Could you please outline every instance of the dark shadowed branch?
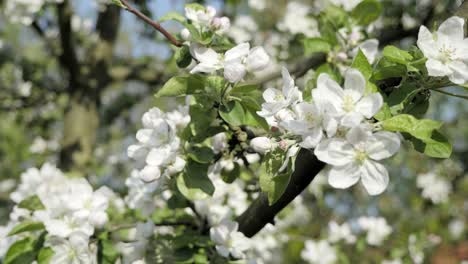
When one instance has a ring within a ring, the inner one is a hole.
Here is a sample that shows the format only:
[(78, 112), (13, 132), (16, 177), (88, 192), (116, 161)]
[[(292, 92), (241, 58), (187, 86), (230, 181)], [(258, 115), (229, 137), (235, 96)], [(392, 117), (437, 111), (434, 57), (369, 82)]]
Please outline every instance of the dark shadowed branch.
[(275, 216), (301, 193), (311, 182), (314, 178), (321, 170), (325, 164), (318, 160), (310, 150), (305, 149), (301, 149), (295, 163), (295, 170), (292, 175), (289, 183), (284, 193), (278, 201), (272, 205), (269, 205), (267, 195), (263, 193), (255, 200), (243, 214), (239, 216), (237, 220), (239, 223), (239, 230), (248, 237), (252, 237), (257, 233), (268, 223), (273, 223)]

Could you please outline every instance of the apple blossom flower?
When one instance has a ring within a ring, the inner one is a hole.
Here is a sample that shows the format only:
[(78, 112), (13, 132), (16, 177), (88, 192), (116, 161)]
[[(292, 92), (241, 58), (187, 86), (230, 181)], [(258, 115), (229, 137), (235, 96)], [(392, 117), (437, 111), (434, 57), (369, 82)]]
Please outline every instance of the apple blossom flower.
[(452, 188), (449, 182), (441, 177), (437, 176), (433, 171), (428, 173), (418, 175), (416, 181), (417, 187), (422, 189), (422, 194), (423, 198), (430, 199), (433, 203), (437, 204), (447, 202)]
[(309, 16), (310, 10), (309, 6), (303, 3), (295, 1), (287, 3), (286, 11), (285, 15), (283, 19), (278, 25), (279, 28), (284, 31), (287, 31), (294, 35), (297, 34), (303, 34), (307, 37), (317, 37), (321, 35), (318, 29), (318, 25), (317, 21), (313, 18)]
[(211, 73), (224, 68), (224, 76), (226, 80), (233, 83), (241, 81), (248, 72), (255, 72), (260, 71), (267, 67), (270, 59), (265, 50), (261, 47), (257, 47), (250, 49), (250, 43), (242, 43), (225, 52), (224, 57), (217, 53), (213, 49), (194, 44), (190, 48), (191, 54), (199, 63), (189, 72), (193, 74), (201, 72), (202, 73)]
[(343, 189), (352, 186), (361, 179), (364, 186), (368, 193), (372, 195), (376, 195), (381, 193), (386, 189), (389, 179), (387, 170), (379, 161), (390, 157), (396, 153), (400, 146), (400, 139), (396, 134), (385, 131), (381, 131), (374, 133), (361, 126), (352, 128), (346, 135), (346, 138), (333, 138), (322, 141), (315, 149), (314, 152), (318, 159), (332, 166), (325, 172), (328, 176), (329, 184), (334, 187)]
[(464, 18), (453, 16), (443, 22), (435, 33), (431, 33), (425, 26), (421, 26), (419, 31), (417, 44), (427, 59), (426, 66), (429, 76), (433, 76), (440, 77), (447, 76), (451, 82), (458, 84), (465, 84), (468, 80), (468, 38), (464, 38)]
[(256, 47), (250, 50), (250, 44), (246, 42), (247, 43), (242, 43), (231, 49), (227, 51), (224, 56), (224, 75), (225, 79), (233, 83), (241, 81), (245, 76), (249, 72), (256, 72), (262, 70), (267, 67), (270, 60), (268, 55), (265, 50), (261, 47)]
[(344, 240), (346, 243), (351, 244), (355, 242), (357, 238), (353, 235), (349, 224), (345, 223), (341, 225), (334, 221), (330, 221), (328, 226), (329, 232), (328, 240), (333, 243), (339, 242), (340, 240)]
[(320, 74), (317, 81), (317, 89), (312, 90), (312, 94), (315, 101), (320, 107), (326, 108), (328, 113), (340, 120), (340, 125), (347, 127), (354, 127), (360, 124), (364, 118), (371, 118), (379, 111), (383, 104), (383, 99), (380, 93), (373, 93), (365, 96), (366, 81), (361, 73), (357, 70), (353, 69), (349, 69), (345, 75), (344, 89), (327, 74)]
[(367, 244), (375, 246), (380, 246), (385, 239), (392, 233), (392, 227), (387, 224), (385, 218), (381, 217), (361, 217), (358, 219), (358, 223), (361, 229), (367, 232), (366, 238)]
[(59, 237), (55, 237), (49, 238), (46, 242), (47, 245), (50, 246), (54, 253), (48, 263), (55, 264), (59, 264), (68, 263), (70, 264), (97, 263), (96, 257), (97, 249), (95, 253), (91, 249), (89, 245), (89, 237), (85, 234), (78, 232), (74, 232), (76, 233), (72, 233), (68, 239)]
[(229, 145), (228, 144), (227, 134), (225, 132), (221, 132), (212, 137), (211, 140), (213, 152), (216, 154), (218, 154), (222, 152), (227, 149)]
[(265, 118), (270, 126), (278, 126), (280, 122), (293, 119), (294, 114), (291, 110), (287, 108), (302, 101), (302, 94), (298, 87), (296, 86), (287, 69), (283, 66), (282, 71), (283, 85), (282, 90), (271, 88), (266, 89), (263, 94), (263, 98), (265, 101), (262, 105), (262, 109), (257, 114)]
[(332, 264), (336, 262), (337, 256), (335, 248), (329, 244), (326, 240), (315, 241), (311, 240), (305, 241), (305, 248), (301, 251), (301, 255), (302, 259), (311, 264)]
[(250, 248), (248, 239), (242, 233), (238, 231), (238, 223), (225, 219), (219, 225), (215, 226), (210, 229), (210, 237), (212, 241), (216, 244), (216, 249), (218, 253), (222, 256), (227, 258), (227, 257), (231, 256), (236, 259), (241, 259), (245, 256), (244, 253), (246, 250)]

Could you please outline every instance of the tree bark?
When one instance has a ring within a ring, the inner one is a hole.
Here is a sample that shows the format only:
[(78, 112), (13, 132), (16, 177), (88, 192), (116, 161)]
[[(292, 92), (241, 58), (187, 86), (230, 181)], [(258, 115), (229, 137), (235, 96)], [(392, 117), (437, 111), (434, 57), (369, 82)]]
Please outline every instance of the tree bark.
[(268, 199), (266, 193), (261, 193), (259, 197), (255, 200), (243, 214), (238, 217), (239, 229), (242, 233), (248, 237), (252, 237), (257, 233), (268, 223), (273, 223), (275, 216), (292, 201), (311, 183), (314, 178), (323, 168), (325, 164), (317, 159), (311, 150), (301, 149), (295, 161), (295, 170), (291, 176), (290, 181), (284, 193), (278, 201), (272, 205), (269, 205)]

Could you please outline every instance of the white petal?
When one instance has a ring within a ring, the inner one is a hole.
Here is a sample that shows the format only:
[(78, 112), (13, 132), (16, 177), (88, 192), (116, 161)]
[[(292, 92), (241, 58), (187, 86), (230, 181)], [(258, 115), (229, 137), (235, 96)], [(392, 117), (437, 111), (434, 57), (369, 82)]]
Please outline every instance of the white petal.
[(151, 129), (141, 129), (137, 131), (136, 138), (139, 142), (145, 144), (149, 144), (149, 143), (152, 138), (153, 130)]
[(419, 30), (417, 44), (418, 48), (419, 47), (426, 57), (430, 58), (434, 58), (438, 56), (439, 52), (437, 49), (437, 45), (434, 39), (433, 35), (425, 26), (421, 26)]
[(344, 115), (341, 120), (341, 125), (345, 127), (352, 128), (357, 126), (361, 123), (363, 119), (363, 115), (361, 113), (357, 112), (351, 112)]
[(235, 60), (240, 59), (246, 57), (249, 53), (250, 48), (250, 44), (248, 43), (242, 43), (225, 52), (225, 61)]
[(358, 46), (366, 57), (370, 64), (371, 63), (372, 64), (374, 62), (378, 52), (378, 48), (379, 42), (377, 39), (370, 39), (365, 41)]
[(242, 80), (246, 74), (246, 69), (244, 65), (242, 63), (238, 62), (232, 62), (225, 64), (224, 73), (224, 75), (225, 79), (232, 83), (238, 82)]
[(400, 139), (397, 134), (385, 131), (381, 131), (374, 134), (373, 136), (376, 140), (374, 141), (368, 146), (367, 151), (369, 157), (375, 160), (381, 160), (392, 156), (399, 150), (400, 146)]
[(348, 188), (353, 185), (357, 183), (361, 175), (359, 167), (354, 163), (350, 163), (344, 166), (333, 166), (327, 171), (328, 181), (331, 186), (335, 188), (343, 189)]
[(284, 95), (287, 96), (290, 94), (291, 88), (292, 90), (295, 86), (294, 80), (292, 78), (286, 67), (283, 67), (282, 70), (283, 88), (282, 90)]
[(324, 129), (327, 134), (328, 137), (332, 137), (336, 134), (338, 127), (338, 121), (334, 118), (329, 116), (325, 116), (323, 120), (323, 125)]
[(468, 62), (466, 63), (465, 63), (461, 61), (455, 61), (451, 63), (450, 62), (449, 67), (453, 70), (453, 74), (448, 78), (454, 83), (459, 84), (463, 84), (467, 82), (468, 82)]
[(212, 65), (220, 64), (219, 57), (221, 56), (212, 49), (201, 46), (195, 45), (190, 46), (190, 51), (192, 55), (195, 59), (201, 63), (204, 63)]
[(247, 58), (246, 64), (249, 71), (259, 71), (265, 69), (268, 65), (270, 61), (269, 55), (266, 52), (262, 47), (254, 47), (250, 52)]
[(317, 90), (314, 95), (314, 101), (322, 105), (323, 105), (327, 102), (338, 108), (342, 103), (344, 95), (343, 89), (339, 85), (338, 83), (330, 78), (328, 74), (320, 74), (317, 81), (317, 88), (313, 91)]
[(284, 99), (284, 97), (281, 91), (278, 90), (273, 88), (269, 88), (265, 90), (263, 94), (263, 99), (267, 102), (277, 102), (279, 97), (279, 99)]
[(385, 190), (388, 185), (389, 181), (389, 177), (387, 169), (381, 164), (377, 162), (369, 160), (366, 160), (361, 168), (361, 174), (362, 172), (361, 179), (363, 184), (365, 188), (370, 195), (377, 195), (381, 193)]
[(200, 73), (211, 73), (220, 68), (214, 64), (205, 63), (201, 63), (197, 65), (190, 71), (191, 74)]
[(363, 95), (365, 90), (366, 85), (366, 81), (364, 77), (361, 72), (355, 69), (348, 69), (345, 75), (345, 80), (344, 87), (347, 94), (351, 95), (354, 101), (355, 102), (359, 100)]
[(367, 143), (372, 134), (372, 132), (364, 127), (363, 126), (359, 126), (351, 129), (347, 132), (346, 137), (347, 141), (353, 145), (356, 146), (360, 146)]
[(428, 75), (430, 76), (434, 76), (438, 77), (450, 75), (452, 72), (452, 70), (446, 65), (441, 63), (440, 61), (432, 59), (429, 59), (426, 63), (426, 67), (428, 71)]
[(359, 101), (356, 106), (356, 110), (366, 117), (366, 118), (370, 118), (377, 114), (383, 105), (383, 98), (381, 94), (379, 93), (373, 93), (373, 94), (366, 96)]
[(459, 41), (463, 40), (464, 36), (464, 19), (461, 18), (456, 16), (452, 16), (446, 20), (440, 25), (438, 30), (438, 34), (444, 35), (445, 37), (451, 41)]
[(151, 166), (147, 165), (149, 166), (145, 166), (139, 173), (140, 178), (145, 182), (151, 182), (160, 178), (161, 174), (159, 167), (155, 166)]
[(302, 136), (303, 141), (300, 143), (301, 147), (311, 149), (315, 147), (321, 140), (323, 136), (323, 132), (321, 128), (315, 128), (307, 134)]
[(321, 142), (316, 146), (314, 153), (318, 159), (326, 163), (336, 166), (342, 166), (349, 163), (353, 161), (354, 157), (354, 150), (351, 144), (349, 144), (346, 140), (337, 138), (328, 139)]

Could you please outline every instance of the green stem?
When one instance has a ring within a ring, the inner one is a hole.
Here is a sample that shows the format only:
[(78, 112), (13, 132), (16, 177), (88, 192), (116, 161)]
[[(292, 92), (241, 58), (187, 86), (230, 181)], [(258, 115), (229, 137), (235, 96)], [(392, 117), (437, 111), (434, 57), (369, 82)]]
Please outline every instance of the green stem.
[(431, 89), (431, 90), (444, 94), (455, 97), (460, 98), (467, 100), (468, 100), (468, 96), (464, 95), (456, 94), (452, 93), (437, 89)]

